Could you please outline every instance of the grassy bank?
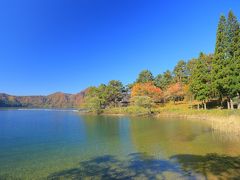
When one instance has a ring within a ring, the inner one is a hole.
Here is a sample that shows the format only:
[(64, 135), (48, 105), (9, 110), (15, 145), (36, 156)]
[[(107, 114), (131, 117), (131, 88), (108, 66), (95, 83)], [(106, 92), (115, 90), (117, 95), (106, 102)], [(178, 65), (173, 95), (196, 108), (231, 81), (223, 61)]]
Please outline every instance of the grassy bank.
[(136, 116), (149, 115), (150, 113), (149, 109), (147, 109), (142, 107), (134, 106), (130, 106), (126, 107), (116, 107), (104, 109), (103, 114), (107, 114), (120, 115), (134, 115)]
[(195, 119), (202, 120), (207, 123), (210, 124), (213, 129), (219, 131), (224, 132), (228, 134), (236, 134), (240, 137), (240, 110), (222, 110), (218, 109), (204, 110), (198, 110), (189, 108), (189, 104), (183, 104), (185, 103), (177, 104), (169, 103), (171, 104), (166, 104), (163, 106), (156, 107), (151, 109), (152, 113), (150, 113), (149, 109), (144, 108), (135, 106), (123, 107), (109, 108), (104, 110), (102, 114), (113, 115), (135, 115), (133, 116), (153, 115), (159, 117), (176, 117), (190, 119)]
[(226, 118), (233, 117), (240, 118), (240, 110), (229, 110), (225, 109), (221, 110), (222, 109), (217, 109), (201, 110), (191, 109), (189, 104), (185, 103), (173, 104), (174, 103), (169, 103), (162, 106), (158, 106), (150, 109), (150, 110), (146, 108), (136, 106), (120, 107), (116, 107), (108, 108), (103, 110), (103, 114), (116, 114), (121, 115), (119, 114), (128, 115), (146, 115), (153, 114), (157, 116), (168, 116), (187, 117), (191, 118), (191, 117), (203, 119), (207, 119), (210, 117), (222, 118)]
[(240, 136), (240, 110), (215, 109), (203, 110), (190, 109), (188, 104), (181, 103), (183, 104), (168, 104), (163, 107), (159, 107), (158, 110), (157, 116), (160, 117), (180, 117), (190, 119), (198, 119), (202, 120), (211, 125), (212, 129), (223, 132), (227, 134), (234, 134)]
[(187, 103), (180, 103), (176, 104), (172, 103), (169, 103), (165, 105), (156, 109), (157, 114), (161, 116), (167, 115), (172, 116), (184, 116), (189, 117), (194, 116), (198, 117), (202, 119), (206, 119), (209, 117), (218, 117), (227, 118), (233, 116), (239, 117), (240, 119), (240, 110), (236, 110), (218, 109), (214, 109), (202, 110), (192, 109), (190, 105)]

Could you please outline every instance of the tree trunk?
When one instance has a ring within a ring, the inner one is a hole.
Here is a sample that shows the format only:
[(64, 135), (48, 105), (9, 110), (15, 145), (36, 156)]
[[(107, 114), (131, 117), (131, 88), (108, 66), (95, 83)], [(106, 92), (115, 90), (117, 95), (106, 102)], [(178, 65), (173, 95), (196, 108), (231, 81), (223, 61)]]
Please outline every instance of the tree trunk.
[(222, 99), (221, 102), (221, 109), (224, 109), (224, 103)]
[(238, 104), (237, 109), (240, 109), (240, 93), (238, 93)]
[(228, 99), (227, 104), (227, 108), (230, 109), (230, 103)]
[(230, 99), (230, 108), (233, 109), (234, 109), (233, 101), (234, 100)]
[(198, 105), (198, 111), (200, 108), (198, 103)]
[(220, 94), (220, 100), (219, 98), (220, 102), (221, 109), (224, 109), (224, 102), (222, 96)]
[(207, 105), (205, 101), (204, 103), (204, 110), (208, 109), (207, 108)]

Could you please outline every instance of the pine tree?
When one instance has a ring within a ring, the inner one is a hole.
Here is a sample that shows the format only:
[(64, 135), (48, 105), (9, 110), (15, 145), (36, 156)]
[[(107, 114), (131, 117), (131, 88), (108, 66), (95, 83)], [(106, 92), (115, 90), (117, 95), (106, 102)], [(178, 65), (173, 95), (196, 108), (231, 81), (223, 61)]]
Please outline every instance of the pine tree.
[(163, 89), (163, 88), (162, 84), (163, 76), (162, 74), (158, 74), (154, 79), (154, 84), (155, 86), (160, 88)]
[(236, 79), (236, 86), (238, 98), (237, 97), (238, 101), (238, 109), (240, 109), (240, 28), (238, 28), (238, 35), (237, 46), (237, 50), (234, 55), (235, 59), (235, 74), (237, 78)]
[(227, 29), (226, 19), (224, 15), (223, 14), (220, 18), (218, 25), (217, 33), (215, 50), (214, 55), (214, 59), (213, 59), (211, 75), (212, 82), (212, 86), (211, 88), (214, 93), (215, 97), (219, 97), (222, 101), (223, 96), (226, 96), (226, 93), (224, 89), (223, 88), (223, 78), (225, 75), (223, 70), (227, 64), (226, 61), (227, 44), (227, 40), (226, 27)]
[(144, 83), (151, 82), (155, 79), (154, 78), (152, 74), (149, 70), (145, 70), (141, 71), (136, 81), (138, 83)]
[(240, 53), (239, 50), (239, 37), (240, 35), (239, 24), (235, 15), (230, 11), (228, 15), (227, 22), (225, 17), (221, 16), (218, 26), (215, 51), (213, 64), (212, 75), (213, 86), (212, 87), (215, 93), (215, 96), (219, 96), (220, 98), (227, 97), (228, 99), (228, 108), (233, 108), (233, 104), (232, 99), (234, 97), (238, 94), (240, 78), (239, 77), (239, 71), (240, 71), (238, 58)]
[(197, 61), (192, 73), (192, 75), (190, 83), (190, 89), (194, 96), (196, 100), (201, 101), (202, 101), (203, 105), (204, 105), (204, 109), (206, 109), (206, 102), (212, 97), (211, 86), (211, 77), (210, 73), (212, 66), (212, 62), (213, 56), (211, 55), (206, 55), (202, 53), (201, 52), (198, 60), (199, 61)]
[(231, 10), (228, 15), (227, 26), (227, 58), (231, 59), (232, 58), (233, 58), (235, 53), (238, 49), (237, 45), (239, 29), (239, 24), (236, 17)]
[(177, 82), (183, 83), (187, 83), (187, 65), (185, 61), (181, 60), (180, 60), (175, 67), (173, 72), (175, 76)]
[(228, 100), (229, 98), (228, 105), (232, 110), (233, 108), (233, 103), (232, 99), (236, 96), (237, 96), (239, 90), (238, 87), (239, 81), (238, 83), (239, 75), (239, 69), (237, 68), (238, 64), (237, 58), (239, 49), (238, 47), (239, 33), (239, 24), (236, 17), (231, 10), (228, 15), (227, 26), (227, 44), (226, 42), (227, 49), (226, 60), (227, 64), (223, 70), (224, 70), (225, 75), (223, 78), (223, 87), (225, 90), (227, 94)]
[(162, 89), (162, 90), (166, 90), (168, 86), (172, 83), (173, 79), (171, 71), (167, 70), (167, 71), (163, 73), (163, 75), (160, 74), (155, 77), (154, 82), (155, 86), (156, 86)]

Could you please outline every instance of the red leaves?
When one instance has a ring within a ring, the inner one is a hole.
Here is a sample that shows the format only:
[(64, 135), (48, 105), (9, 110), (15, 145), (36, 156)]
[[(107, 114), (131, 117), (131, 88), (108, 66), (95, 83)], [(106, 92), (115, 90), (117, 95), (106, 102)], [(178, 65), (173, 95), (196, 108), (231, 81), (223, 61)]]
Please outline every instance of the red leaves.
[(163, 95), (163, 93), (161, 89), (155, 86), (152, 82), (147, 82), (149, 83), (136, 83), (133, 87), (132, 86), (131, 97), (138, 96), (147, 96), (154, 99), (155, 100), (160, 100)]

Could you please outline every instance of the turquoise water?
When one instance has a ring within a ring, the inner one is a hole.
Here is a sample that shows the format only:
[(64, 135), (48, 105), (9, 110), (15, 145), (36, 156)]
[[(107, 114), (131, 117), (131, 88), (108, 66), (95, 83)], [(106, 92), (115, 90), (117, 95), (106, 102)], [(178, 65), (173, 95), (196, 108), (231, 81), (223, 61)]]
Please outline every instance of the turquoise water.
[(160, 119), (148, 118), (82, 115), (72, 111), (36, 110), (2, 110), (0, 113), (0, 179), (95, 179), (181, 179), (230, 178), (240, 178), (240, 144), (239, 137), (234, 137), (228, 136), (219, 132), (212, 131), (211, 127), (203, 122), (180, 119)]

